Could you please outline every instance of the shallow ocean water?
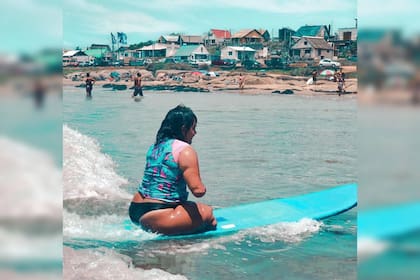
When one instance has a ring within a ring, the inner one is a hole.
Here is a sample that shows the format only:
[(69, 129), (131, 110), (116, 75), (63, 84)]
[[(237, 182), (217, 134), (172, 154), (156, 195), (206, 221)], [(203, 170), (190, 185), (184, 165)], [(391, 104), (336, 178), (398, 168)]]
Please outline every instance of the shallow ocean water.
[[(253, 229), (228, 236), (208, 239), (152, 241), (149, 234), (140, 230), (135, 232), (108, 232), (105, 226), (127, 218), (128, 205), (142, 174), (146, 150), (153, 141), (158, 128), (168, 110), (181, 103), (192, 108), (198, 117), (197, 134), (192, 143), (199, 156), (201, 176), (208, 189), (207, 194), (199, 200), (217, 207), (222, 207), (274, 198), (298, 195), (356, 181), (356, 163), (357, 99), (349, 96), (340, 97), (333, 95), (311, 96), (265, 94), (246, 95), (238, 93), (192, 93), (146, 92), (141, 102), (133, 102), (128, 91), (117, 92), (99, 88), (94, 88), (92, 100), (85, 100), (83, 89), (64, 88), (63, 101), (63, 142), (64, 270), (67, 277), (89, 273), (108, 277), (103, 268), (117, 262), (122, 274), (129, 279), (153, 275), (157, 279), (319, 279), (355, 279), (357, 274), (356, 227), (357, 209), (322, 221), (305, 220)], [(73, 238), (90, 238), (103, 241), (79, 245)], [(98, 262), (104, 266), (88, 266), (85, 264)], [(138, 242), (123, 242), (134, 237)], [(70, 273), (68, 266), (70, 262), (73, 269)], [(126, 262), (132, 264), (127, 270)]]

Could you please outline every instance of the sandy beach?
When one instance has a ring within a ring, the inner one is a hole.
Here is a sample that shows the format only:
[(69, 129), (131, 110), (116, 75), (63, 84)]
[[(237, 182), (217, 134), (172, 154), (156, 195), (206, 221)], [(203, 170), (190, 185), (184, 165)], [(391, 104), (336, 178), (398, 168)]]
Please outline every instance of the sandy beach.
[[(314, 95), (327, 94), (335, 94), (337, 89), (337, 83), (333, 81), (328, 80), (328, 78), (319, 76), (316, 85), (307, 85), (308, 76), (293, 76), (267, 71), (242, 71), (238, 70), (228, 71), (216, 71), (217, 76), (210, 76), (201, 74), (195, 70), (157, 70), (154, 76), (152, 72), (146, 70), (132, 67), (121, 67), (119, 68), (87, 69), (81, 69), (64, 75), (63, 82), (63, 86), (82, 86), (87, 72), (96, 80), (95, 87), (101, 87), (107, 84), (126, 85), (129, 90), (133, 85), (133, 77), (139, 71), (142, 75), (142, 83), (144, 87), (151, 88), (161, 86), (173, 87), (173, 86), (194, 88), (203, 91), (216, 92), (220, 91), (227, 92), (236, 92), (240, 89), (238, 88), (239, 74), (245, 75), (245, 87), (241, 92), (246, 94), (265, 93), (280, 93), (286, 90), (292, 90), (294, 94)], [(347, 93), (357, 94), (357, 78), (346, 79), (346, 85), (345, 89)], [(348, 73), (356, 72), (356, 67), (353, 66), (343, 67), (343, 72)], [(117, 81), (110, 76), (113, 71), (119, 74), (120, 79)]]

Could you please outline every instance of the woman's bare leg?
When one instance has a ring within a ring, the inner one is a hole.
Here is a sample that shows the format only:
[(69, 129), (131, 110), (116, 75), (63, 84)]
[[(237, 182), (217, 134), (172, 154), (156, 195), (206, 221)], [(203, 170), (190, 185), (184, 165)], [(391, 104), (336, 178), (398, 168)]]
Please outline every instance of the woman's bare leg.
[(191, 202), (187, 202), (178, 206), (174, 209), (162, 209), (149, 212), (142, 216), (140, 222), (142, 226), (153, 231), (169, 235), (184, 234), (195, 233), (213, 229), (215, 229), (217, 223), (213, 215), (212, 207), (205, 204)]

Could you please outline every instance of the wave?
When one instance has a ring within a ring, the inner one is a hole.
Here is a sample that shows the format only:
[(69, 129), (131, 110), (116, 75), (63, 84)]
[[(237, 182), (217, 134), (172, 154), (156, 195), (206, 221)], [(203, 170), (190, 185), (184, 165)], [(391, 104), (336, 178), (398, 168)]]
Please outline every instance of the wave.
[(0, 155), (0, 159), (2, 179), (0, 183), (0, 188), (1, 194), (0, 201), (0, 219), (5, 220), (38, 220), (61, 221), (62, 197), (62, 191), (61, 170), (57, 168), (51, 155), (45, 152), (20, 142), (3, 137), (0, 137), (0, 145), (2, 148)]
[(173, 274), (157, 268), (149, 269), (135, 268), (130, 257), (120, 254), (108, 249), (102, 248), (95, 250), (75, 250), (68, 247), (64, 247), (63, 254), (63, 273), (64, 279), (133, 279), (180, 280), (187, 280), (185, 276), (177, 274)]
[(128, 183), (128, 180), (118, 175), (115, 170), (116, 165), (111, 157), (101, 152), (100, 145), (95, 139), (85, 135), (65, 125), (63, 127), (63, 200), (95, 198), (96, 199), (109, 199), (118, 198), (127, 199), (131, 198), (131, 194), (119, 188)]

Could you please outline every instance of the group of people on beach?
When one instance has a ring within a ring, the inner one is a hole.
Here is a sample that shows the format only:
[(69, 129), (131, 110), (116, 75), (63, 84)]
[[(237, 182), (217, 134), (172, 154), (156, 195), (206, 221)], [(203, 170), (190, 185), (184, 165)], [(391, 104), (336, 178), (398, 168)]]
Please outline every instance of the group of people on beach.
[[(341, 69), (334, 73), (333, 79), (335, 83), (336, 81), (337, 83), (337, 91), (339, 96), (341, 96), (342, 93), (345, 93), (345, 74)], [(312, 77), (312, 82), (315, 86), (317, 81), (318, 72), (319, 71), (315, 70), (311, 73)]]
[[(95, 85), (96, 80), (92, 77), (91, 78), (90, 73), (86, 73), (85, 85), (86, 91), (86, 97), (87, 99), (91, 99), (92, 97), (92, 93), (94, 83)], [(141, 73), (138, 72), (135, 78), (134, 79), (134, 91), (132, 95), (133, 98), (137, 96), (143, 96), (142, 85)]]

